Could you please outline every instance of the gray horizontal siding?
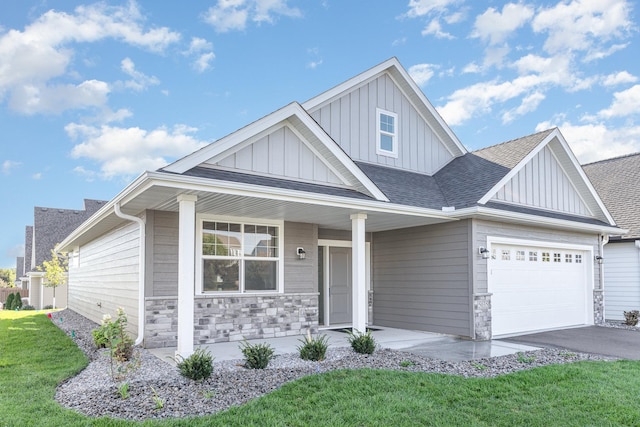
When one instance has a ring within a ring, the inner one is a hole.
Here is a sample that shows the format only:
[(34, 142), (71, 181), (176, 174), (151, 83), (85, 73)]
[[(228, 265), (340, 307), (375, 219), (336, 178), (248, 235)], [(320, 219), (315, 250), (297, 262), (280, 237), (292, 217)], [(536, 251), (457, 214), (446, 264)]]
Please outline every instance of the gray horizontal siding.
[(469, 231), (467, 222), (452, 223), (375, 233), (373, 237), (373, 257), (374, 321), (376, 325), (435, 332), (466, 336), (471, 336), (470, 274), (468, 262), (469, 254)]
[[(284, 229), (284, 287), (286, 293), (295, 293), (318, 292), (318, 251), (317, 247), (318, 237), (318, 230), (317, 225), (313, 224), (303, 223), (285, 222)], [(303, 247), (306, 252), (306, 257), (303, 261), (299, 259), (296, 252), (296, 247)]]
[(640, 251), (635, 246), (635, 242), (626, 242), (624, 243), (611, 243), (606, 245), (604, 251), (605, 265), (604, 263), (605, 281), (604, 291), (605, 311), (605, 318), (613, 320), (624, 320), (623, 311), (640, 310)]

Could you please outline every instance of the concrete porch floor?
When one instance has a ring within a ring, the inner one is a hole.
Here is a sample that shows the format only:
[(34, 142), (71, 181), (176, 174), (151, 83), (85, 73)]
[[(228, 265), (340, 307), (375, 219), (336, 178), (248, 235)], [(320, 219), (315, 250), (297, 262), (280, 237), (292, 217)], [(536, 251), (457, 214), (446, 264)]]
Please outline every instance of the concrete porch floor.
[[(384, 327), (380, 327), (378, 331), (372, 331), (372, 335), (380, 347), (409, 352), (427, 357), (449, 361), (464, 361), (498, 356), (540, 349), (533, 346), (496, 340), (479, 342), (467, 340), (447, 335), (420, 331), (414, 331)], [(232, 360), (244, 358), (240, 349), (241, 341), (219, 343), (203, 345), (214, 357), (216, 361)], [(287, 337), (251, 340), (251, 343), (269, 343), (275, 351), (276, 355), (296, 352), (303, 335)], [(320, 333), (328, 336), (329, 342), (329, 348), (349, 347), (347, 333), (334, 330), (321, 330)], [(174, 364), (175, 347), (148, 349), (152, 354), (167, 363)]]

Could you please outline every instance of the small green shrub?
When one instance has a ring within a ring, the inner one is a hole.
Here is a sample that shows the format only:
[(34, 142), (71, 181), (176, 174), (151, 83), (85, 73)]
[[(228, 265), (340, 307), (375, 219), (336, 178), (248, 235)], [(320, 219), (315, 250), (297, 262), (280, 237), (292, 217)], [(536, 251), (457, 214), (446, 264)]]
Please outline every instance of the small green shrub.
[(348, 331), (349, 337), (348, 339), (350, 344), (354, 351), (361, 354), (372, 354), (375, 350), (376, 344), (375, 340), (372, 336), (370, 330), (365, 333), (355, 330), (356, 332)]
[(129, 387), (129, 383), (127, 382), (122, 382), (118, 387), (118, 392), (120, 396), (123, 400), (128, 398), (129, 396), (130, 398)]
[(181, 375), (192, 380), (201, 380), (209, 378), (211, 376), (213, 369), (213, 358), (210, 353), (210, 352), (202, 348), (198, 348), (191, 355), (186, 358), (184, 358), (179, 355), (175, 357), (176, 364)]
[(245, 340), (240, 347), (244, 356), (245, 364), (244, 366), (249, 369), (262, 369), (266, 368), (269, 362), (275, 357), (273, 348), (268, 343), (254, 344), (250, 344)]
[(31, 310), (35, 310), (35, 307), (31, 305), (24, 305), (22, 308), (23, 311)]
[(640, 313), (640, 311), (636, 310), (633, 310), (629, 311), (623, 311), (625, 319), (624, 324), (627, 325), (631, 326), (635, 326), (638, 324)]
[(15, 297), (13, 293), (10, 293), (7, 297), (7, 298), (4, 304), (4, 309), (9, 310), (11, 310), (12, 309), (14, 297)]
[(49, 304), (50, 305), (45, 305), (43, 308), (44, 310), (53, 309), (53, 306)]
[(157, 410), (162, 409), (164, 406), (165, 402), (159, 395), (155, 389), (156, 388), (151, 387), (152, 393), (153, 393), (152, 398), (153, 402), (154, 401), (156, 411)]
[(123, 308), (117, 308), (117, 317), (114, 322), (109, 314), (104, 315), (100, 327), (93, 330), (92, 335), (96, 347), (101, 348), (106, 347), (111, 348), (111, 356), (121, 362), (127, 361), (132, 358), (134, 341), (126, 331), (127, 322), (129, 322)]
[(517, 361), (521, 363), (530, 364), (534, 362), (536, 358), (532, 354), (531, 356), (527, 356), (523, 353), (519, 352), (517, 354)]
[(400, 366), (405, 368), (410, 367), (415, 365), (416, 364), (412, 361), (408, 360), (404, 360), (400, 362)]
[(22, 298), (19, 292), (16, 292), (14, 295), (13, 303), (12, 308), (14, 310), (19, 310), (21, 309), (23, 304), (22, 302)]
[(325, 335), (320, 335), (313, 339), (309, 331), (307, 335), (304, 339), (300, 339), (301, 344), (298, 348), (300, 358), (304, 360), (319, 361), (324, 360), (328, 346), (328, 337)]

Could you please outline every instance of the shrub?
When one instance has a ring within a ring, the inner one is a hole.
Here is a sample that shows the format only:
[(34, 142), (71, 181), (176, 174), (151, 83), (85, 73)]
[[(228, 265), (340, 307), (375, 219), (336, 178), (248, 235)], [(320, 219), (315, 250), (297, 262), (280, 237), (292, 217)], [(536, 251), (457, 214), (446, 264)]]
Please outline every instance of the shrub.
[(12, 309), (17, 310), (15, 309), (19, 310), (23, 307), (22, 298), (19, 292), (17, 292), (14, 294), (13, 305)]
[(13, 293), (10, 293), (7, 297), (7, 298), (4, 304), (4, 308), (7, 310), (11, 310), (12, 309), (14, 297), (15, 297)]
[(121, 362), (128, 361), (132, 357), (134, 341), (126, 331), (127, 321), (127, 317), (123, 308), (117, 308), (117, 318), (113, 322), (110, 315), (104, 315), (100, 327), (93, 330), (92, 335), (94, 343), (98, 348), (107, 347), (111, 348), (111, 356)]
[(355, 330), (355, 332), (350, 331), (348, 332), (349, 336), (348, 340), (350, 344), (354, 351), (361, 354), (372, 354), (375, 350), (376, 344), (375, 340), (372, 336), (370, 330), (365, 333)]
[(211, 376), (213, 369), (213, 358), (210, 352), (202, 348), (198, 348), (189, 356), (186, 359), (179, 355), (175, 357), (176, 364), (181, 375), (185, 377), (196, 381), (206, 379)]
[(625, 319), (624, 324), (627, 325), (632, 326), (636, 326), (638, 323), (639, 318), (640, 314), (640, 311), (636, 310), (633, 310), (629, 311), (623, 311)]
[(274, 351), (268, 343), (254, 344), (252, 345), (245, 340), (240, 347), (244, 357), (245, 363), (244, 367), (251, 369), (262, 369), (266, 368), (270, 360), (274, 359)]
[(304, 339), (300, 339), (301, 344), (298, 348), (300, 358), (304, 360), (319, 361), (324, 360), (327, 348), (328, 348), (328, 337), (325, 335), (320, 335), (313, 339), (309, 331), (307, 335)]
[(31, 305), (24, 305), (22, 308), (23, 311), (30, 310), (35, 310), (35, 307)]
[(53, 309), (53, 306), (49, 304), (50, 305), (45, 305), (43, 308), (44, 310)]

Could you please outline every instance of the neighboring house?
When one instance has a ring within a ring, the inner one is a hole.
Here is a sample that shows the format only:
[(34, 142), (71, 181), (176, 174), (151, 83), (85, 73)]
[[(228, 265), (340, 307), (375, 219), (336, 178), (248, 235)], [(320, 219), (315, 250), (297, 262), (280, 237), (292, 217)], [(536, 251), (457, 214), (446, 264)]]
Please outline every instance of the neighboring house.
[(602, 322), (602, 299), (598, 265), (593, 262), (606, 235), (620, 233), (558, 129), (552, 129), (469, 154), (395, 57), (304, 103), (292, 103), (155, 172), (145, 172), (62, 242), (60, 248), (73, 254), (69, 275), (69, 307), (96, 322), (123, 305), (140, 342), (148, 347), (177, 346), (177, 353), (187, 356), (198, 344), (299, 334), (322, 327), (352, 327), (363, 332), (367, 325), (439, 332), (482, 340), (496, 336)]
[(16, 260), (16, 279), (15, 283), (16, 287), (24, 289), (27, 287), (23, 287), (22, 281), (21, 279), (24, 275), (24, 257), (17, 257)]
[(605, 301), (605, 318), (613, 320), (624, 320), (623, 311), (640, 310), (640, 206), (638, 202), (640, 198), (640, 153), (628, 155), (584, 165), (583, 168), (615, 220), (620, 227), (628, 230), (628, 234), (611, 236), (608, 244), (604, 247)]
[[(107, 202), (101, 201), (84, 199), (84, 210), (75, 210), (39, 207), (34, 207), (34, 226), (26, 226), (25, 243), (24, 272), (21, 278), (22, 287), (29, 290), (29, 303), (37, 309), (53, 305), (54, 289), (43, 285), (44, 271), (39, 269), (43, 262), (51, 259), (51, 250), (81, 224)], [(65, 307), (67, 303), (67, 285), (60, 285), (55, 290), (55, 307)]]

